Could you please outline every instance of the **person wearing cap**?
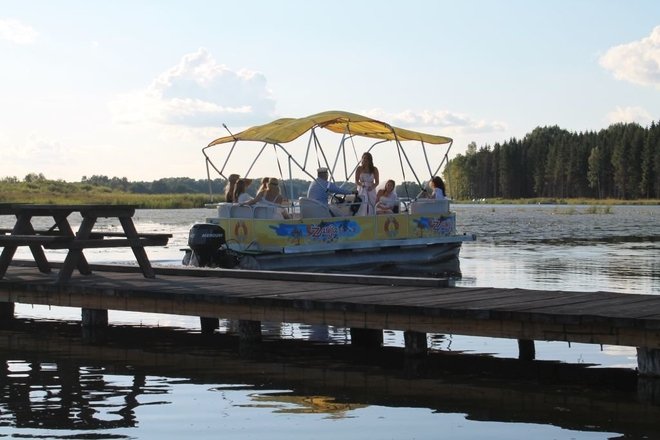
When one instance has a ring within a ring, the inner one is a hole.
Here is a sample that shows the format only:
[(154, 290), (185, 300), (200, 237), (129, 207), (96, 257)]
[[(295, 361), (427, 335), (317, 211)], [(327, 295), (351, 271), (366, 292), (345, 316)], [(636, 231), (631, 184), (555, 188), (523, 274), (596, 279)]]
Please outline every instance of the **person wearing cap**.
[[(355, 193), (350, 190), (342, 188), (332, 182), (328, 181), (328, 169), (323, 167), (317, 169), (317, 178), (310, 183), (307, 194), (307, 198), (312, 199), (324, 204), (328, 204), (328, 193), (347, 195)], [(331, 207), (331, 212), (336, 215), (342, 215), (338, 212), (334, 212)]]

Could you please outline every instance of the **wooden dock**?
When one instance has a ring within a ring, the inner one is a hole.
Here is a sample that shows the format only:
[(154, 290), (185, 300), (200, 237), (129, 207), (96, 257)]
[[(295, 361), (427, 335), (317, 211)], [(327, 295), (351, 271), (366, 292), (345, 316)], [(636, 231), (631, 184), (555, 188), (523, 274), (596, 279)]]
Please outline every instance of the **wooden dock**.
[(518, 339), (522, 358), (533, 359), (533, 341), (537, 340), (619, 345), (637, 347), (639, 372), (645, 375), (660, 375), (660, 296), (620, 294), (608, 292), (572, 292), (511, 289), (445, 287), (446, 280), (415, 278), (373, 277), (350, 275), (306, 274), (208, 269), (155, 268), (156, 279), (143, 278), (136, 267), (90, 265), (93, 271), (91, 275), (72, 277), (67, 283), (57, 283), (57, 273), (41, 274), (32, 267), (11, 266), (0, 284), (0, 303), (4, 303), (2, 319), (13, 317), (13, 303), (20, 303), (83, 308), (83, 325), (107, 324), (107, 310), (114, 310), (196, 316), (200, 317), (203, 331), (212, 331), (219, 318), (238, 320), (244, 339), (258, 339), (261, 321), (328, 325), (350, 328), (353, 343), (379, 344), (383, 329), (404, 331), (406, 346), (410, 353), (426, 352), (426, 333), (455, 334)]

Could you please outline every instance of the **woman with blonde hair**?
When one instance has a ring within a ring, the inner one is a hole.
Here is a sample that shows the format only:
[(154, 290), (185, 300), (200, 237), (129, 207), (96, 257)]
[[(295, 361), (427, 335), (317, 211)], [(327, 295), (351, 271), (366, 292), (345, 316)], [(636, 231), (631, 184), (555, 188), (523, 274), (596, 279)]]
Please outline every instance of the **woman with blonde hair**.
[[(265, 191), (261, 191), (251, 200), (243, 204), (246, 205), (262, 204), (267, 205), (277, 205), (277, 207), (281, 208), (281, 205), (287, 201), (280, 193), (278, 178), (269, 178), (267, 184), (267, 188)], [(276, 218), (289, 218), (288, 213), (284, 210), (279, 208)]]
[(267, 191), (268, 187), (269, 177), (263, 177), (261, 181), (261, 185), (257, 192), (257, 197), (259, 194), (259, 193)]

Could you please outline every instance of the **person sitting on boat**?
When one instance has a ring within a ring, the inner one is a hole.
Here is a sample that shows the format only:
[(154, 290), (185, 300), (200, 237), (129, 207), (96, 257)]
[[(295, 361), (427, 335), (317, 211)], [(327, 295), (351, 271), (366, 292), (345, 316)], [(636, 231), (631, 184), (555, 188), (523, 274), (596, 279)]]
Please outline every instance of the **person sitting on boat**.
[(270, 178), (268, 177), (263, 177), (261, 181), (261, 185), (258, 190), (257, 193), (257, 195), (258, 197), (261, 192), (264, 192), (268, 190), (268, 183)]
[(246, 203), (252, 200), (252, 196), (246, 192), (248, 187), (251, 183), (251, 179), (240, 179), (236, 182), (235, 189), (233, 200), (234, 203), (242, 203), (240, 204)]
[(239, 180), (240, 176), (237, 174), (231, 174), (228, 178), (228, 183), (227, 188), (225, 194), (225, 202), (229, 203), (233, 203), (234, 201), (234, 194), (236, 186), (236, 182)]
[[(315, 200), (323, 204), (328, 204), (328, 193), (347, 195), (355, 193), (353, 191), (339, 187), (335, 183), (328, 181), (328, 177), (329, 173), (327, 168), (322, 167), (317, 169), (317, 178), (310, 183), (307, 194), (307, 198)], [(333, 216), (342, 216), (343, 214), (336, 208), (329, 204), (329, 208)]]
[(246, 205), (251, 205), (260, 204), (268, 206), (275, 206), (280, 209), (276, 209), (274, 217), (279, 219), (283, 218), (286, 219), (290, 218), (289, 214), (280, 206), (288, 201), (280, 194), (278, 178), (270, 178), (266, 184), (267, 188), (265, 191), (261, 191), (252, 199), (244, 203)]
[(387, 214), (398, 213), (399, 209), (399, 201), (398, 196), (395, 190), (395, 181), (389, 178), (386, 183), (384, 188), (377, 191), (376, 214)]
[(444, 181), (438, 176), (434, 176), (429, 183), (430, 193), (426, 190), (422, 190), (422, 197), (427, 198), (443, 200), (446, 199), (446, 193)]
[(363, 202), (355, 215), (371, 215), (375, 214), (375, 207), (377, 199), (376, 187), (379, 185), (379, 173), (378, 168), (373, 165), (373, 158), (371, 154), (366, 151), (362, 156), (361, 162), (356, 171), (356, 183), (358, 187), (358, 194)]

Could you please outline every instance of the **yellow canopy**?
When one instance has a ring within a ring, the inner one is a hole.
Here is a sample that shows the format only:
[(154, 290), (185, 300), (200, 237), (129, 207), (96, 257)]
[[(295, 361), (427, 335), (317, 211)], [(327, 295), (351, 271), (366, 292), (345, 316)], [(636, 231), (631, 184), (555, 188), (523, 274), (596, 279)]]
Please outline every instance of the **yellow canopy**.
[(216, 139), (209, 144), (211, 146), (240, 140), (245, 141), (259, 141), (273, 144), (291, 142), (309, 130), (316, 127), (324, 128), (336, 133), (358, 135), (377, 139), (390, 140), (398, 139), (399, 141), (414, 140), (432, 144), (443, 144), (452, 142), (451, 138), (423, 133), (395, 127), (383, 122), (367, 117), (352, 113), (341, 111), (328, 111), (301, 118), (282, 118), (263, 125), (252, 127), (233, 136), (228, 136)]

